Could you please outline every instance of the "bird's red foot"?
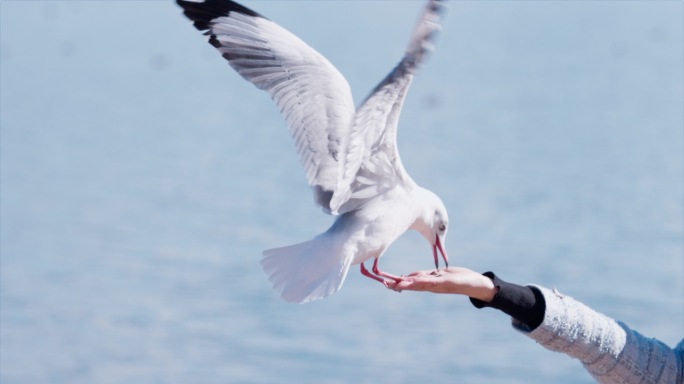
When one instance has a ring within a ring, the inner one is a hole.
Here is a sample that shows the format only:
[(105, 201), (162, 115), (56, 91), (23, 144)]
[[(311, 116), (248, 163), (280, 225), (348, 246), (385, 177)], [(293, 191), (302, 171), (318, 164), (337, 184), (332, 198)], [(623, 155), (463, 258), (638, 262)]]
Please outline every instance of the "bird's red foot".
[(364, 263), (360, 263), (361, 273), (365, 276), (369, 277), (383, 284), (385, 287), (390, 288), (390, 284), (393, 286), (404, 280), (403, 277), (398, 276), (390, 274), (380, 270), (378, 266), (378, 258), (376, 258), (373, 265), (372, 273), (365, 267)]

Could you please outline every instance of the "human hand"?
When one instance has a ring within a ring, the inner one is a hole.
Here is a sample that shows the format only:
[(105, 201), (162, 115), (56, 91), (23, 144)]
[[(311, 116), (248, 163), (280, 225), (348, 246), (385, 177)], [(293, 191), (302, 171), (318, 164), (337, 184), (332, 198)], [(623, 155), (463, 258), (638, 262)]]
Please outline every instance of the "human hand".
[(395, 290), (400, 292), (404, 290), (425, 291), (436, 293), (461, 294), (487, 302), (491, 302), (498, 290), (491, 279), (481, 274), (462, 267), (450, 267), (431, 271), (418, 271), (406, 276), (402, 276), (399, 281), (388, 281), (388, 288)]

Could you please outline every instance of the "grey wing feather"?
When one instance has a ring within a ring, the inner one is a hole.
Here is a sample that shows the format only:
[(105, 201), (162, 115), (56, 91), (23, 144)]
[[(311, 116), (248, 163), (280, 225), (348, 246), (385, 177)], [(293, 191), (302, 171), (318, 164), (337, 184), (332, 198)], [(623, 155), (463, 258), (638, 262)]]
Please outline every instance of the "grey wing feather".
[(348, 83), (335, 67), (319, 53), (288, 31), (257, 13), (234, 2), (226, 0), (207, 0), (200, 2), (177, 0), (184, 10), (185, 15), (195, 22), (195, 26), (210, 36), (209, 41), (241, 76), (259, 88), (269, 93), (286, 119), (290, 132), (293, 137), (300, 160), (305, 169), (308, 182), (314, 188), (316, 200), (325, 210), (329, 210), (329, 202), (338, 183), (340, 159), (349, 136), (349, 130), (354, 112), (352, 95)]
[(403, 167), (399, 154), (396, 140), (398, 120), (405, 97), (414, 75), (428, 53), (433, 47), (432, 43), (437, 32), (440, 28), (439, 21), (444, 8), (444, 1), (430, 0), (427, 5), (414, 31), (405, 56), (389, 75), (375, 88), (357, 111), (354, 117), (346, 152), (342, 158), (344, 162), (340, 170), (338, 185), (330, 202), (330, 207), (333, 212), (342, 213), (356, 209), (370, 199), (402, 183), (411, 189), (415, 184)]

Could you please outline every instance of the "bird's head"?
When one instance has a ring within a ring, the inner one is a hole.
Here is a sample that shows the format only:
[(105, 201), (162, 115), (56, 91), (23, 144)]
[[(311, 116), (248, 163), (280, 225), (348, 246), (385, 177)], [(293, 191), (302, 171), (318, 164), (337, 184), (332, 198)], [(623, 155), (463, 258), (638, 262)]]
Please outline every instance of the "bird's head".
[(422, 202), (423, 202), (421, 212), (411, 228), (421, 233), (428, 241), (432, 246), (435, 265), (438, 269), (438, 251), (440, 252), (447, 268), (448, 266), (448, 256), (444, 248), (448, 227), (448, 216), (446, 208), (440, 198), (432, 192), (426, 189), (420, 188), (419, 194)]

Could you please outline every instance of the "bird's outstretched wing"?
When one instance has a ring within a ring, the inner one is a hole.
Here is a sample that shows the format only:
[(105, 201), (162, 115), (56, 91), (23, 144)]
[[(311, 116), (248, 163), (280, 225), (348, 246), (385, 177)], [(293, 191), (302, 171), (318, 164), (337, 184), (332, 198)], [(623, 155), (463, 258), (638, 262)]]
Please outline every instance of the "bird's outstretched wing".
[(345, 162), (341, 163), (338, 185), (330, 203), (331, 211), (342, 213), (354, 210), (367, 201), (401, 183), (411, 188), (415, 184), (403, 167), (398, 153), (396, 136), (398, 120), (405, 96), (415, 73), (431, 49), (436, 33), (440, 28), (440, 18), (445, 6), (442, 0), (430, 0), (427, 5), (413, 32), (412, 37), (404, 57), (394, 69), (371, 93), (357, 111), (353, 120), (346, 155), (339, 157)]
[(209, 36), (209, 41), (241, 76), (259, 88), (269, 93), (285, 117), (294, 140), (300, 160), (305, 169), (308, 182), (314, 189), (316, 202), (329, 211), (329, 201), (339, 182), (339, 167), (342, 161), (355, 109), (349, 84), (336, 68), (324, 57), (293, 34), (259, 14), (230, 0), (205, 0), (201, 2), (177, 0), (185, 15), (194, 22), (194, 26)]

